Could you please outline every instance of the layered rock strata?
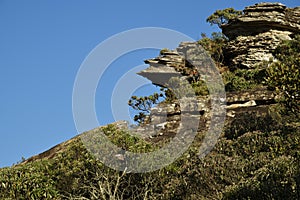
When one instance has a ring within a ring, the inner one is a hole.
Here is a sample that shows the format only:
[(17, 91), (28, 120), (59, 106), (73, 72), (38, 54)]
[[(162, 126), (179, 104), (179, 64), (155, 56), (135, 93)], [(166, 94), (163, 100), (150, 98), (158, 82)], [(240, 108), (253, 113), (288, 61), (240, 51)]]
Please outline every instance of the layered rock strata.
[(274, 60), (272, 53), (283, 40), (288, 40), (292, 39), (293, 35), (300, 33), (300, 7), (288, 8), (284, 5), (279, 3), (260, 3), (252, 6), (248, 6), (243, 10), (243, 14), (225, 24), (221, 26), (223, 34), (227, 36), (230, 40), (230, 41), (224, 50), (227, 65), (238, 68), (254, 68), (263, 61)]

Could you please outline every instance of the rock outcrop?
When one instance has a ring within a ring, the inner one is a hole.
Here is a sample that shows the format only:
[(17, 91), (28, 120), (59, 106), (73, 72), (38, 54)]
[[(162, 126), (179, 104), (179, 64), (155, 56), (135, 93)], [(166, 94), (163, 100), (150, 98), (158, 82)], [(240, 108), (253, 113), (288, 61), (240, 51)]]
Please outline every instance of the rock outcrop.
[(242, 15), (231, 21), (227, 24), (222, 25), (222, 31), (230, 40), (224, 51), (225, 56), (227, 63), (227, 65), (239, 68), (253, 68), (262, 61), (268, 61), (274, 59), (272, 52), (279, 44), (283, 40), (290, 40), (294, 34), (300, 33), (300, 7), (288, 8), (284, 5), (280, 3), (260, 3), (245, 8)]
[[(213, 110), (211, 102), (213, 97), (210, 95), (205, 95), (192, 98), (180, 99), (168, 104), (164, 103), (157, 106), (151, 109), (150, 117), (145, 120), (151, 124), (145, 124), (136, 129), (136, 134), (146, 139), (157, 141), (167, 138), (173, 137), (177, 133), (182, 118), (196, 119), (199, 124), (197, 132), (204, 132), (209, 128), (213, 114), (222, 115), (223, 113)], [(183, 42), (174, 50), (166, 50), (157, 57), (152, 59), (147, 60), (144, 62), (150, 65), (148, 68), (138, 73), (138, 74), (143, 76), (152, 81), (153, 84), (166, 86), (168, 81), (172, 77), (180, 77), (189, 80), (195, 80), (195, 71), (197, 68), (196, 76), (199, 75), (202, 80), (201, 74), (205, 74), (209, 78), (213, 78), (213, 69), (217, 71), (217, 68), (212, 67), (210, 61), (211, 59), (206, 57), (206, 55), (196, 42)], [(229, 123), (238, 116), (247, 113), (255, 113), (257, 116), (266, 114), (268, 106), (275, 103), (275, 94), (265, 88), (261, 87), (253, 90), (227, 93), (223, 100), (223, 105), (220, 96), (220, 102), (222, 108), (228, 110), (223, 117), (227, 117), (227, 123)], [(196, 52), (201, 55), (195, 58), (192, 53), (195, 48), (200, 48), (199, 52)], [(192, 61), (196, 60), (197, 67)]]
[[(243, 14), (236, 19), (231, 21), (226, 25), (222, 26), (223, 33), (231, 40), (224, 50), (225, 57), (231, 66), (243, 67), (251, 69), (259, 62), (273, 58), (272, 52), (282, 40), (288, 40), (292, 38), (293, 34), (300, 33), (300, 7), (293, 8), (289, 8), (279, 3), (262, 3), (252, 6), (246, 7)], [(208, 95), (190, 99), (184, 99), (183, 104), (176, 101), (169, 104), (160, 104), (156, 107), (152, 108), (149, 120), (153, 123), (136, 126), (128, 127), (128, 123), (124, 121), (115, 122), (114, 125), (123, 130), (129, 128), (132, 134), (154, 142), (173, 137), (177, 132), (182, 118), (187, 118), (196, 119), (199, 124), (197, 132), (205, 131), (209, 126), (212, 113), (211, 96)], [(205, 59), (207, 55), (203, 51), (203, 55), (200, 59), (196, 58), (198, 64), (202, 66), (199, 71), (195, 71), (195, 66), (189, 62), (189, 58), (193, 60), (189, 55), (197, 46), (198, 42), (183, 42), (174, 50), (164, 50), (158, 57), (146, 60), (145, 63), (151, 66), (138, 74), (150, 80), (155, 84), (163, 87), (171, 77), (182, 77), (192, 81), (202, 73), (211, 74), (207, 66), (209, 59)], [(225, 114), (227, 119), (225, 125), (230, 126), (230, 122), (237, 121), (245, 115), (253, 114), (256, 118), (268, 114), (268, 110), (269, 106), (275, 103), (275, 93), (264, 88), (256, 88), (253, 90), (226, 93), (225, 101), (227, 105), (221, 105), (227, 110)], [(72, 139), (56, 146), (45, 152), (30, 158), (21, 164), (24, 164), (36, 160), (52, 158), (65, 149), (72, 142), (76, 140), (80, 136), (77, 136)], [(101, 127), (91, 130), (91, 132), (100, 132)]]
[[(141, 137), (155, 141), (174, 136), (177, 132), (182, 116), (193, 119), (197, 119), (199, 123), (198, 128), (198, 132), (203, 132), (207, 130), (210, 124), (212, 115), (211, 98), (210, 96), (200, 96), (195, 99), (190, 99), (188, 103), (179, 104), (179, 100), (169, 104), (161, 104), (151, 109), (151, 114), (149, 117), (151, 121), (151, 125), (145, 125), (140, 127), (137, 133)], [(227, 126), (234, 120), (243, 115), (254, 113), (258, 117), (268, 114), (268, 107), (275, 104), (275, 94), (271, 91), (266, 90), (266, 87), (254, 90), (250, 90), (239, 92), (233, 92), (227, 93), (226, 99), (227, 105), (224, 105), (226, 110), (226, 122)]]
[[(291, 40), (295, 34), (300, 33), (300, 7), (292, 8), (288, 8), (282, 4), (278, 3), (259, 3), (245, 8), (242, 15), (222, 26), (223, 33), (230, 39), (224, 50), (224, 55), (229, 67), (236, 68), (253, 69), (260, 63), (274, 58), (272, 53), (283, 40)], [(157, 85), (165, 85), (171, 77), (184, 77), (188, 80), (203, 79), (202, 74), (208, 75), (205, 81), (211, 79), (214, 71), (209, 67), (210, 63), (202, 49), (199, 47), (197, 42), (183, 42), (174, 50), (164, 50), (158, 57), (144, 61), (151, 66), (138, 74), (147, 78)], [(199, 119), (199, 132), (208, 128), (212, 113), (211, 98), (209, 94), (208, 96), (200, 96), (191, 100), (189, 104), (180, 104), (177, 100), (169, 105), (163, 104), (153, 108), (149, 120), (153, 122), (151, 128), (157, 131), (152, 131), (147, 137), (168, 137), (176, 133), (176, 129), (180, 126), (180, 121), (182, 116), (186, 116)], [(256, 116), (267, 115), (269, 106), (276, 103), (276, 97), (274, 92), (268, 90), (264, 87), (259, 86), (252, 90), (226, 93), (226, 103), (225, 107), (227, 110), (226, 115), (228, 123), (242, 115), (252, 113)], [(200, 49), (198, 53), (199, 57), (194, 57), (193, 53), (196, 48)], [(192, 61), (196, 60), (196, 66)], [(150, 127), (144, 126), (145, 130)], [(192, 109), (188, 111), (187, 107)]]
[[(144, 61), (145, 63), (151, 65), (146, 69), (138, 73), (138, 74), (150, 80), (153, 84), (161, 86), (165, 86), (168, 81), (173, 77), (180, 77), (184, 76), (188, 79), (194, 78), (200, 74), (198, 73), (203, 73), (208, 74), (207, 70), (209, 69), (206, 65), (212, 65), (212, 63), (208, 63), (210, 58), (210, 57), (200, 45), (196, 42), (183, 42), (174, 50), (166, 50), (160, 53), (158, 57), (150, 59)], [(197, 58), (192, 57), (197, 54)], [(196, 68), (204, 71), (200, 71), (196, 70)], [(199, 52), (194, 53), (195, 50)]]

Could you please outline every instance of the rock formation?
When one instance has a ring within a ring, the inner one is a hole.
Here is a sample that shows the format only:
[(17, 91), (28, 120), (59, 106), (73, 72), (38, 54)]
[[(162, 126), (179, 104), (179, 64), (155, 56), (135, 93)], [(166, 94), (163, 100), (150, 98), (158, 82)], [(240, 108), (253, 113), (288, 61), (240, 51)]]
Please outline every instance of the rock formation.
[[(155, 141), (174, 136), (180, 124), (181, 117), (184, 116), (193, 119), (197, 118), (199, 121), (198, 132), (206, 131), (210, 124), (212, 112), (211, 101), (211, 96), (200, 96), (195, 99), (190, 99), (189, 103), (180, 104), (177, 100), (169, 104), (162, 104), (152, 108), (150, 117), (152, 122), (149, 128), (149, 125), (141, 126), (137, 135), (141, 136), (146, 139), (150, 139)], [(260, 89), (250, 90), (239, 92), (233, 92), (227, 93), (226, 98), (227, 105), (225, 105), (226, 110), (226, 121), (225, 125), (229, 125), (234, 120), (246, 114), (253, 114), (258, 117), (262, 116), (267, 114), (269, 106), (275, 104), (275, 94), (271, 91), (266, 90), (264, 87)], [(143, 133), (142, 136), (138, 134)]]
[[(194, 77), (200, 74), (198, 73), (204, 73), (208, 75), (209, 65), (213, 65), (208, 58), (210, 57), (201, 46), (195, 42), (183, 42), (174, 50), (166, 50), (162, 52), (158, 57), (151, 59), (145, 60), (145, 63), (151, 65), (146, 69), (138, 73), (138, 74), (150, 80), (153, 84), (163, 86), (168, 82), (171, 77), (180, 77), (184, 76), (188, 79), (196, 78)], [(199, 72), (195, 68), (203, 70)], [(193, 57), (196, 53), (198, 57)], [(192, 52), (196, 50), (198, 52)]]
[(260, 3), (245, 8), (242, 15), (231, 21), (227, 24), (222, 25), (222, 32), (231, 40), (224, 50), (227, 63), (227, 65), (239, 68), (253, 68), (262, 61), (268, 61), (274, 59), (272, 52), (282, 40), (290, 40), (294, 34), (300, 33), (300, 7), (288, 8), (284, 5), (279, 3)]
[[(169, 138), (175, 135), (180, 124), (181, 117), (184, 117), (194, 119), (199, 119), (198, 132), (204, 132), (209, 126), (211, 121), (212, 109), (212, 98), (209, 94), (208, 96), (198, 96), (195, 98), (186, 98), (183, 100), (176, 100), (172, 103), (168, 104), (161, 104), (156, 107), (152, 108), (149, 120), (153, 123), (144, 125), (137, 129), (136, 134), (146, 139), (157, 141), (165, 138)], [(157, 85), (166, 85), (169, 79), (174, 76), (184, 78), (188, 80), (193, 79), (195, 67), (185, 58), (189, 57), (187, 52), (199, 47), (197, 42), (183, 42), (174, 50), (165, 51), (155, 58), (147, 60), (144, 62), (150, 65), (148, 68), (138, 73), (139, 74), (147, 78)], [(224, 102), (228, 104), (222, 106), (229, 111), (225, 114), (228, 119), (226, 123), (230, 123), (234, 117), (238, 117), (246, 113), (253, 113), (257, 116), (267, 114), (267, 107), (271, 104), (275, 103), (275, 96), (273, 92), (269, 91), (265, 88), (256, 88), (255, 90), (251, 90), (227, 93)], [(202, 70), (198, 73), (200, 74), (204, 73), (210, 75), (212, 74), (208, 66), (208, 60), (203, 53), (203, 55), (196, 59), (201, 66), (196, 68)]]
[[(225, 25), (222, 26), (223, 33), (231, 40), (224, 50), (225, 56), (230, 66), (253, 68), (259, 62), (273, 58), (272, 52), (282, 40), (291, 39), (292, 35), (300, 32), (300, 7), (294, 8), (290, 8), (278, 3), (262, 3), (252, 6), (246, 7), (243, 15)], [(152, 108), (150, 118), (153, 123), (147, 126), (147, 124), (131, 128), (131, 133), (143, 138), (154, 142), (173, 137), (177, 132), (177, 130), (180, 125), (180, 121), (183, 116), (197, 119), (199, 123), (198, 132), (205, 131), (208, 127), (210, 122), (212, 109), (211, 104), (212, 98), (209, 96), (199, 96), (195, 99), (186, 99), (185, 103), (181, 104), (177, 101), (167, 104), (161, 104), (156, 107)], [(189, 80), (195, 78), (195, 67), (186, 58), (189, 53), (189, 50), (193, 50), (199, 44), (196, 42), (183, 42), (174, 50), (168, 50), (162, 51), (158, 57), (146, 60), (145, 63), (151, 66), (138, 74), (150, 80), (155, 84), (161, 86), (165, 84), (171, 77), (183, 77)], [(227, 109), (226, 116), (226, 125), (230, 127), (230, 123), (237, 121), (245, 115), (253, 115), (258, 118), (268, 113), (269, 106), (275, 103), (275, 94), (265, 88), (256, 88), (252, 90), (226, 93), (226, 101), (227, 105), (222, 105)], [(68, 141), (58, 145), (43, 153), (26, 160), (23, 164), (36, 160), (47, 158), (51, 158), (61, 151), (79, 136)], [(205, 62), (209, 62), (203, 57), (197, 62), (204, 67), (200, 68), (207, 74), (210, 73), (206, 67)], [(129, 125), (124, 121), (114, 122), (114, 125), (121, 129), (126, 129)], [(91, 130), (91, 132), (99, 132), (100, 127)]]
[[(259, 3), (245, 8), (242, 15), (222, 26), (223, 33), (230, 39), (224, 50), (224, 53), (227, 64), (230, 68), (242, 68), (251, 70), (257, 66), (260, 62), (267, 61), (274, 58), (271, 52), (284, 40), (291, 40), (294, 34), (300, 33), (300, 7), (292, 8), (288, 8), (282, 4), (278, 3)], [(138, 73), (138, 74), (147, 78), (157, 85), (165, 85), (171, 77), (184, 77), (188, 80), (193, 80), (195, 77), (194, 69), (199, 69), (204, 71), (196, 72), (196, 76), (204, 73), (211, 74), (204, 52), (200, 58), (195, 58), (201, 67), (196, 67), (188, 60), (192, 57), (190, 52), (197, 48), (198, 42), (183, 42), (174, 50), (165, 50), (156, 58), (146, 60), (145, 63), (150, 65), (148, 68)], [(177, 100), (170, 105), (163, 104), (153, 108), (150, 117), (151, 120), (158, 123), (153, 123), (159, 131), (151, 132), (150, 137), (168, 137), (176, 132), (181, 116), (186, 115), (192, 118), (198, 118), (200, 123), (199, 131), (208, 128), (212, 110), (211, 104), (212, 98), (208, 95), (198, 97), (192, 100), (194, 107), (190, 105), (181, 105)], [(226, 93), (227, 124), (231, 122), (231, 118), (236, 118), (246, 113), (253, 113), (258, 116), (267, 114), (269, 105), (276, 103), (275, 100), (275, 94), (265, 88), (258, 87), (252, 90)], [(181, 112), (187, 108), (193, 107), (192, 112)], [(208, 79), (213, 77), (209, 75)]]

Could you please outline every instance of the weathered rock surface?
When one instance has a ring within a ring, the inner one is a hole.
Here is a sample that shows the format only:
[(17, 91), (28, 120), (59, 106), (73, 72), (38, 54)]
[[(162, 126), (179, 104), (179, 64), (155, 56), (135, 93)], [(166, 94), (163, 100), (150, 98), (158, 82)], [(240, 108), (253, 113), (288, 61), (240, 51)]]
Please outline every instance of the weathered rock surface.
[(270, 59), (274, 59), (272, 52), (282, 40), (290, 40), (294, 34), (300, 33), (300, 7), (292, 8), (288, 8), (284, 5), (279, 3), (260, 3), (245, 8), (242, 15), (222, 26), (222, 31), (230, 40), (224, 51), (225, 57), (227, 62), (226, 64), (230, 66), (234, 66), (238, 68), (253, 68), (262, 61), (269, 61)]
[[(157, 140), (175, 135), (180, 124), (182, 116), (193, 119), (198, 120), (199, 123), (198, 128), (198, 132), (203, 132), (209, 127), (212, 115), (212, 111), (211, 102), (210, 96), (202, 96), (195, 99), (191, 99), (188, 103), (180, 103), (176, 101), (170, 104), (161, 104), (156, 107), (152, 108), (150, 118), (151, 123), (151, 127), (147, 126), (141, 127), (139, 134), (140, 133), (148, 133), (140, 135), (145, 138), (153, 138), (153, 137)], [(275, 103), (275, 94), (271, 91), (266, 90), (264, 87), (259, 90), (251, 90), (240, 92), (232, 92), (227, 94), (226, 99), (227, 105), (220, 105), (225, 106), (226, 112), (221, 114), (225, 114), (227, 124), (231, 122), (237, 115), (241, 115), (244, 113), (248, 113), (255, 112), (257, 116), (265, 114), (268, 112), (268, 107)]]
[[(272, 53), (283, 40), (291, 40), (295, 34), (300, 34), (300, 7), (288, 8), (284, 5), (280, 3), (260, 3), (252, 6), (248, 6), (243, 10), (243, 14), (225, 24), (221, 26), (223, 34), (229, 38), (229, 41), (223, 50), (226, 65), (232, 68), (246, 68), (250, 69), (254, 68), (263, 61), (275, 60)], [(174, 51), (165, 51), (157, 58), (146, 60), (145, 63), (152, 66), (139, 74), (154, 81), (154, 77), (158, 74), (162, 74), (166, 77), (174, 75), (176, 71), (184, 75), (191, 75), (193, 72), (193, 67), (190, 62), (186, 62), (192, 57), (189, 54), (189, 49), (195, 48), (196, 43), (190, 42), (183, 42)], [(164, 73), (160, 73), (163, 69)], [(161, 80), (162, 76), (158, 79)], [(169, 69), (174, 68), (175, 70)], [(165, 69), (162, 68), (163, 65)]]
[(243, 14), (237, 18), (231, 21), (227, 24), (222, 26), (222, 30), (225, 35), (231, 39), (233, 39), (239, 36), (252, 36), (260, 33), (267, 32), (271, 30), (278, 30), (294, 32), (300, 32), (300, 23), (299, 25), (300, 17), (300, 7), (288, 8), (284, 5), (280, 3), (259, 3), (254, 5), (246, 7), (243, 11)]
[[(139, 135), (145, 138), (152, 138), (159, 140), (159, 138), (169, 137), (175, 135), (180, 123), (182, 117), (198, 120), (199, 124), (198, 129), (198, 133), (206, 130), (210, 125), (212, 113), (219, 115), (225, 114), (228, 123), (238, 116), (248, 112), (254, 112), (258, 115), (266, 113), (269, 105), (275, 103), (275, 94), (265, 88), (256, 88), (253, 90), (227, 93), (226, 97), (219, 97), (221, 104), (226, 102), (222, 107), (228, 111), (221, 113), (217, 113), (212, 107), (212, 101), (211, 96), (199, 96), (186, 101), (186, 99), (173, 102), (172, 104), (161, 104), (151, 110), (151, 114), (147, 120), (152, 124), (140, 127), (140, 133), (148, 133)], [(212, 79), (216, 75), (213, 71), (218, 69), (210, 62), (210, 58), (196, 42), (183, 42), (174, 50), (165, 51), (157, 57), (153, 59), (146, 60), (145, 63), (151, 66), (139, 73), (137, 73), (152, 81), (155, 84), (165, 86), (169, 79), (174, 76), (181, 77), (185, 77), (188, 79), (195, 79), (195, 76), (206, 76), (206, 80)], [(226, 50), (227, 57), (235, 62), (239, 59), (251, 66), (258, 60), (268, 60), (273, 57), (272, 52), (282, 40), (290, 39), (291, 31), (269, 30), (266, 32), (251, 36), (240, 36), (230, 42)]]
[(274, 60), (274, 57), (271, 51), (275, 50), (278, 45), (284, 40), (290, 40), (292, 32), (286, 31), (270, 30), (270, 31), (258, 34), (254, 36), (240, 36), (233, 40), (229, 42), (225, 48), (224, 55), (227, 61), (227, 65), (232, 66), (238, 68), (254, 68), (263, 61), (267, 61)]
[[(221, 27), (224, 34), (230, 39), (224, 50), (225, 64), (233, 68), (245, 68), (251, 70), (264, 61), (275, 60), (272, 53), (283, 40), (288, 40), (292, 39), (294, 35), (300, 33), (300, 7), (292, 8), (288, 8), (284, 5), (279, 3), (260, 3), (245, 8), (242, 15), (231, 21), (227, 24)], [(217, 68), (211, 68), (210, 59), (200, 46), (195, 42), (182, 42), (176, 50), (164, 51), (157, 58), (146, 60), (145, 63), (151, 66), (147, 69), (139, 73), (139, 74), (147, 78), (157, 85), (164, 85), (172, 76), (185, 77), (189, 80), (193, 80), (197, 77), (203, 78), (203, 73), (206, 77), (206, 81), (211, 79), (216, 75), (212, 72)], [(185, 117), (192, 119), (197, 119), (199, 123), (198, 132), (206, 130), (210, 124), (211, 116), (219, 111), (213, 110), (211, 103), (212, 101), (211, 96), (201, 96), (190, 100), (176, 101), (171, 104), (162, 104), (152, 109), (151, 114), (148, 120), (152, 122), (149, 126), (146, 125), (139, 128), (144, 131), (153, 130), (155, 131), (148, 131), (149, 135), (142, 135), (146, 137), (158, 139), (174, 135), (180, 125), (180, 121)], [(221, 105), (226, 108), (227, 125), (233, 121), (246, 114), (252, 113), (257, 117), (267, 114), (269, 106), (275, 103), (276, 98), (275, 93), (264, 88), (256, 88), (248, 91), (226, 93), (224, 101), (227, 105)]]
[(161, 53), (158, 57), (150, 59), (144, 61), (145, 63), (150, 65), (148, 68), (137, 73), (138, 74), (150, 80), (153, 84), (161, 86), (167, 86), (171, 77), (176, 77), (180, 78), (182, 82), (186, 80), (190, 82), (197, 79), (201, 78), (204, 80), (217, 82), (216, 78), (218, 78), (219, 72), (213, 61), (207, 52), (196, 42), (181, 42), (178, 47), (174, 50), (167, 50)]

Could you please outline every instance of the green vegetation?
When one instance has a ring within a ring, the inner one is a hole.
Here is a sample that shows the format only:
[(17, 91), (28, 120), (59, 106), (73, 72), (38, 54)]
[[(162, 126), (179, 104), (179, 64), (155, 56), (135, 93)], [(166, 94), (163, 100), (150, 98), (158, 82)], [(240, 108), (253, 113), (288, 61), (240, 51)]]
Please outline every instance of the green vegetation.
[(242, 11), (238, 11), (233, 8), (227, 8), (223, 10), (218, 10), (216, 11), (210, 16), (205, 20), (212, 25), (218, 25), (220, 28), (223, 25), (228, 23), (230, 19), (231, 20), (234, 19), (238, 16), (242, 14)]
[[(154, 106), (160, 103), (164, 102), (169, 103), (181, 97), (180, 94), (184, 94), (185, 96), (189, 96), (193, 95), (200, 96), (208, 95), (209, 93), (208, 89), (205, 82), (200, 78), (195, 79), (194, 77), (190, 77), (189, 82), (190, 82), (190, 86), (184, 82), (179, 80), (175, 77), (170, 80), (168, 88), (161, 88), (161, 93), (155, 93), (151, 95), (147, 96), (140, 97), (134, 96), (129, 100), (128, 105), (134, 109), (139, 112), (134, 118), (139, 124), (144, 123), (150, 113), (150, 109)], [(228, 92), (241, 91), (266, 86), (266, 75), (267, 77), (266, 66), (270, 63), (268, 62), (259, 65), (254, 69), (250, 70), (246, 69), (235, 69), (231, 71), (229, 69), (222, 73), (222, 76), (226, 91)], [(202, 39), (197, 42), (207, 51), (207, 52), (215, 62), (219, 70), (229, 68), (223, 65), (223, 60), (224, 59), (223, 50), (224, 46), (227, 44), (228, 40), (222, 33), (218, 33), (214, 32), (209, 39), (205, 34), (202, 34)], [(166, 49), (162, 49), (161, 53), (170, 50)], [(177, 88), (177, 92), (173, 90), (169, 88)], [(189, 91), (189, 94), (186, 92)]]
[(268, 76), (267, 80), (269, 87), (275, 89), (280, 96), (281, 97), (280, 102), (285, 105), (287, 111), (291, 111), (292, 113), (296, 113), (300, 111), (299, 100), (300, 102), (300, 41), (300, 35), (297, 35), (294, 40), (284, 42), (275, 50), (274, 54), (278, 61), (273, 62), (268, 68), (267, 73), (268, 71)]
[(165, 52), (169, 52), (170, 50), (168, 48), (164, 48), (160, 50), (160, 55), (164, 54)]
[(210, 38), (206, 36), (207, 35), (203, 33), (201, 34), (202, 38), (198, 42), (209, 54), (214, 61), (215, 61), (217, 65), (222, 65), (223, 60), (224, 60), (223, 50), (224, 44), (225, 46), (228, 41), (228, 40), (222, 33), (218, 32), (213, 32)]
[(225, 90), (229, 92), (235, 91), (239, 91), (256, 88), (261, 86), (265, 86), (266, 85), (265, 81), (266, 75), (266, 70), (265, 68), (261, 69), (262, 68), (258, 67), (255, 69), (250, 70), (246, 69), (237, 69), (233, 71), (228, 71), (222, 74), (223, 79), (225, 87)]
[(149, 116), (150, 112), (150, 110), (154, 105), (159, 103), (163, 97), (164, 100), (165, 98), (165, 97), (163, 93), (157, 94), (159, 93), (154, 93), (153, 95), (140, 97), (134, 96), (133, 95), (129, 101), (128, 100), (128, 105), (134, 109), (139, 111), (139, 113), (138, 114), (134, 116), (134, 121), (135, 121), (141, 124), (141, 123), (145, 123), (146, 116)]
[(52, 167), (49, 161), (42, 161), (38, 162), (30, 163), (23, 166), (15, 166), (11, 168), (5, 168), (1, 169), (0, 174), (0, 198), (3, 199), (7, 198), (12, 199), (54, 199), (58, 196), (58, 192), (55, 187), (55, 179), (53, 179), (54, 172)]
[[(172, 164), (160, 170), (154, 172), (141, 174), (127, 174), (110, 169), (98, 161), (87, 152), (79, 138), (73, 140), (67, 148), (52, 159), (46, 160), (39, 160), (28, 163), (6, 168), (0, 170), (0, 199), (139, 199), (276, 199), (300, 199), (300, 172), (299, 168), (300, 158), (300, 126), (286, 125), (284, 117), (280, 120), (269, 115), (259, 116), (256, 112), (240, 115), (232, 125), (224, 128), (224, 137), (220, 138), (218, 143), (214, 150), (203, 159), (198, 159), (197, 150), (201, 143), (201, 135), (198, 135), (194, 143), (185, 154)], [(119, 146), (132, 151), (140, 151), (140, 149), (153, 149), (151, 143), (135, 138), (128, 138), (128, 133), (118, 130), (112, 124), (102, 130)]]
[(137, 152), (141, 153), (144, 152), (148, 152), (154, 149), (154, 146), (150, 144), (150, 143), (143, 140), (138, 137), (130, 135), (130, 133), (124, 130), (117, 129), (114, 125), (106, 125), (108, 126), (102, 128), (101, 131), (107, 136), (110, 141), (123, 149), (129, 151), (133, 152)]
[(203, 80), (193, 81), (193, 79), (190, 83), (187, 81), (183, 81), (176, 77), (172, 77), (167, 84), (168, 88), (160, 87), (161, 93), (155, 93), (151, 95), (142, 97), (132, 96), (130, 100), (128, 101), (128, 105), (139, 112), (138, 114), (134, 116), (134, 120), (140, 124), (145, 123), (149, 123), (147, 116), (151, 115), (150, 114), (151, 108), (160, 103), (170, 103), (177, 99), (180, 99), (184, 97), (200, 96), (208, 94), (208, 88)]
[[(240, 69), (225, 70), (222, 74), (226, 90), (232, 92), (258, 88), (267, 85), (269, 89), (276, 90), (280, 97), (280, 103), (268, 107), (266, 112), (250, 109), (245, 112), (237, 113), (235, 117), (227, 122), (215, 148), (205, 157), (199, 160), (198, 149), (202, 143), (203, 135), (197, 135), (192, 146), (183, 155), (170, 165), (162, 169), (149, 173), (128, 173), (116, 171), (104, 165), (87, 151), (79, 137), (73, 139), (65, 148), (52, 158), (17, 164), (9, 168), (0, 168), (0, 199), (74, 199), (81, 200), (92, 199), (96, 200), (145, 199), (195, 199), (285, 199), (289, 200), (300, 199), (300, 133), (299, 110), (299, 92), (300, 36), (295, 36), (294, 40), (283, 42), (274, 52), (277, 61), (263, 63), (252, 70)], [(152, 107), (159, 103), (169, 103), (183, 94), (187, 96), (195, 95), (199, 96), (209, 94), (203, 80), (194, 79), (188, 84), (175, 78), (170, 80), (169, 87), (174, 89), (161, 88), (161, 92), (149, 96), (141, 97), (133, 96), (128, 103), (132, 108), (142, 112), (134, 118), (140, 123), (145, 123)], [(155, 143), (130, 135), (128, 131), (122, 130), (113, 125), (109, 125), (100, 129), (111, 142), (123, 149), (133, 152), (150, 152), (162, 146), (166, 141)], [(209, 38), (204, 35), (199, 42), (213, 58), (220, 69), (226, 68), (223, 63), (223, 48), (228, 40), (221, 34), (215, 33)], [(222, 11), (217, 11), (206, 20), (212, 24), (222, 25), (241, 13), (230, 8)], [(92, 134), (91, 140), (95, 143), (102, 141), (98, 134)], [(168, 50), (164, 49), (161, 54)]]
[[(150, 122), (147, 117), (150, 115), (151, 108), (158, 104), (163, 102), (165, 103), (169, 103), (173, 101), (176, 97), (174, 93), (171, 89), (162, 87), (160, 89), (161, 93), (155, 93), (151, 95), (147, 96), (140, 96), (142, 97), (132, 96), (131, 98), (128, 102), (128, 105), (133, 109), (139, 112), (138, 113), (138, 114), (134, 116), (134, 121), (138, 122), (139, 124), (148, 123)], [(174, 81), (174, 79), (172, 79), (173, 84), (179, 80), (175, 81), (176, 77)]]

